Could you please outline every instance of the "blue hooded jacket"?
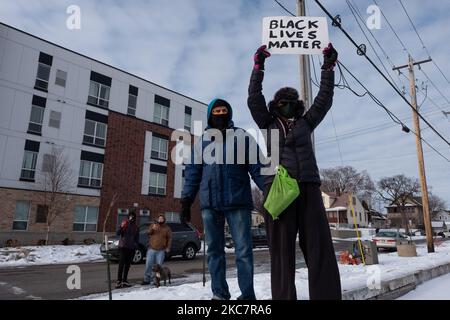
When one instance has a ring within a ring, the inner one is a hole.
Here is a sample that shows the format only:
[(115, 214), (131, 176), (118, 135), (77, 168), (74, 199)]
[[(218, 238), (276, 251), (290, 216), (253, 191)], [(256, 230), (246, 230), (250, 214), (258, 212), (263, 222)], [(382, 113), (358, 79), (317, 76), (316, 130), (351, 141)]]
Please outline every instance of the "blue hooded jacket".
[[(222, 211), (244, 209), (253, 210), (253, 205), (249, 173), (254, 181), (261, 190), (263, 189), (263, 177), (260, 172), (261, 166), (258, 155), (256, 163), (250, 163), (249, 158), (249, 151), (254, 152), (249, 147), (251, 136), (246, 134), (245, 153), (245, 161), (242, 165), (236, 162), (240, 150), (235, 139), (234, 142), (234, 163), (227, 163), (226, 159), (227, 151), (227, 143), (223, 142), (223, 159), (222, 163), (218, 163), (204, 160), (202, 156), (202, 161), (194, 162), (194, 153), (197, 148), (198, 155), (203, 155), (205, 150), (212, 143), (211, 138), (207, 130), (212, 128), (208, 125), (204, 133), (192, 152), (191, 163), (186, 165), (185, 172), (185, 180), (182, 194), (182, 198), (189, 198), (194, 199), (199, 191), (200, 205), (201, 209), (213, 209), (218, 211)], [(227, 130), (227, 138), (234, 132), (237, 135), (247, 133), (242, 129), (235, 127), (231, 117), (233, 113), (231, 107), (228, 103), (229, 113), (228, 129), (233, 129), (233, 131)], [(218, 99), (215, 99), (208, 105), (207, 116), (208, 123), (210, 118), (212, 108)], [(257, 146), (255, 140), (251, 141)], [(256, 148), (259, 156), (259, 148)], [(215, 156), (215, 152), (210, 153)], [(208, 150), (204, 154), (208, 154)]]

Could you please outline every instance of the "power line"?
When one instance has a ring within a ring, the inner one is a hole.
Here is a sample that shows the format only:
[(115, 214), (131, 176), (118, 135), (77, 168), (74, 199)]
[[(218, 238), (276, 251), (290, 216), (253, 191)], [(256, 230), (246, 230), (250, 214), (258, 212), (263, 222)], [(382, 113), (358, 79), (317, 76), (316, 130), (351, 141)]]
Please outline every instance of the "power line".
[[(422, 45), (422, 47), (426, 52), (431, 59), (431, 55), (423, 40), (418, 31), (406, 8), (403, 3), (402, 0), (398, 0), (406, 15)], [(433, 59), (432, 61), (435, 66), (439, 71), (445, 80), (450, 84), (450, 82), (448, 78), (447, 78), (442, 70)]]
[(394, 34), (401, 45), (403, 49), (406, 53), (410, 54), (405, 45), (389, 21), (389, 19), (388, 19), (379, 5), (376, 0), (373, 0), (374, 4), (379, 8), (382, 15), (385, 19), (389, 26), (391, 30)]
[[(429, 125), (432, 130), (450, 147), (450, 142), (425, 119), (411, 104), (402, 94), (395, 86), (378, 67), (364, 52), (363, 55), (366, 59), (377, 71), (388, 83), (397, 93), (424, 122)], [(360, 48), (353, 39), (342, 26), (329, 12), (321, 3), (319, 0), (314, 0), (319, 6), (330, 18), (333, 22), (344, 34), (356, 48)]]
[(282, 4), (277, 0), (274, 0), (277, 4), (289, 14), (293, 16), (297, 16), (294, 14), (289, 10)]
[[(366, 85), (362, 84), (360, 80), (355, 76), (340, 62), (338, 62), (358, 83), (358, 84), (366, 90), (375, 102), (387, 112), (391, 117), (394, 121), (394, 119), (404, 127), (402, 128), (407, 128), (407, 126), (394, 114), (377, 99), (365, 86)], [(432, 149), (443, 158), (448, 162), (450, 162), (450, 160), (446, 157), (429, 143), (429, 142), (412, 130), (408, 128), (408, 129), (416, 135)], [(428, 121), (425, 122), (428, 124)]]
[(427, 79), (439, 94), (443, 97), (446, 102), (450, 104), (450, 100), (446, 97), (436, 85), (429, 77), (425, 71), (424, 72), (423, 68), (419, 68), (420, 71), (424, 74)]
[[(383, 68), (394, 84), (395, 82), (394, 80), (387, 69), (385, 65), (382, 61), (380, 57), (372, 44), (372, 43), (366, 34), (359, 21), (358, 18), (362, 18), (350, 2), (349, 0), (346, 0), (347, 5), (355, 20), (359, 28), (368, 42), (373, 51), (377, 58), (380, 62)], [(366, 25), (363, 20), (362, 22), (366, 27), (367, 29), (367, 25)]]

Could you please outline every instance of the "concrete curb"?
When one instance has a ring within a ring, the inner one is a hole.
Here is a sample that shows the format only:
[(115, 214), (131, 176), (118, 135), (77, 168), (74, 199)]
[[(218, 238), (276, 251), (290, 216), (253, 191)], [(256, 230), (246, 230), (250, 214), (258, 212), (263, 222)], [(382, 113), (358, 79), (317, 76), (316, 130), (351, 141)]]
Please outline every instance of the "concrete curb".
[(344, 292), (343, 293), (343, 300), (393, 300), (415, 289), (416, 287), (424, 282), (448, 273), (450, 273), (450, 263), (449, 263), (418, 271), (398, 278), (381, 282), (380, 289), (369, 289), (368, 286)]

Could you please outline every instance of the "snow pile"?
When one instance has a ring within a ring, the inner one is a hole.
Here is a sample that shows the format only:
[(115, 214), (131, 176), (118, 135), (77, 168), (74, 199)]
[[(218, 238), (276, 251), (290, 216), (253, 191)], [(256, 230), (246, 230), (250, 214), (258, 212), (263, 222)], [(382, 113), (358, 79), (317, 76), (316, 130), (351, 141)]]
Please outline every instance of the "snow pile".
[(0, 248), (0, 267), (9, 267), (22, 266), (37, 265), (56, 264), (77, 263), (95, 261), (103, 259), (100, 253), (100, 244), (95, 244), (93, 245), (79, 245), (65, 246), (61, 245), (39, 246), (29, 246), (10, 248)]
[(428, 281), (420, 285), (414, 290), (399, 298), (397, 300), (450, 300), (450, 290), (449, 292), (450, 284), (450, 274), (447, 274)]
[[(418, 246), (417, 249), (418, 256), (409, 258), (399, 257), (396, 252), (379, 255), (379, 264), (374, 266), (352, 265), (339, 265), (343, 293), (344, 292), (372, 285), (378, 281), (382, 282), (390, 280), (413, 273), (417, 271), (445, 264), (450, 263), (450, 243), (443, 243), (439, 245), (436, 244), (435, 253), (428, 254), (425, 245)], [(211, 283), (208, 281), (205, 287), (199, 282), (156, 288), (150, 287), (137, 287), (121, 290), (115, 290), (113, 293), (113, 300), (159, 300), (163, 299), (170, 300), (206, 300), (211, 299), (211, 291), (210, 287)], [(254, 280), (255, 286), (255, 292), (258, 299), (271, 299), (270, 284), (270, 273), (255, 274)], [(306, 268), (301, 268), (296, 270), (296, 282), (298, 299), (308, 299), (308, 273)], [(236, 278), (229, 278), (228, 282), (232, 299), (236, 299), (240, 294), (240, 292)], [(81, 298), (84, 299), (92, 299), (97, 300), (108, 299), (108, 294), (98, 294)]]

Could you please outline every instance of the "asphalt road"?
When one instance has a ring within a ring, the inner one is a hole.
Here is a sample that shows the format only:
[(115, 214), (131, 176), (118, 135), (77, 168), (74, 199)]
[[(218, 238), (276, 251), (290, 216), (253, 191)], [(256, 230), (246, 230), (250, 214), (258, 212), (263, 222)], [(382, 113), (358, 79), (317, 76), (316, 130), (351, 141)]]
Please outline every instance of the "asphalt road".
[[(69, 290), (66, 283), (70, 274), (66, 273), (69, 265), (53, 265), (9, 268), (0, 270), (0, 300), (31, 299), (72, 299), (91, 294), (106, 292), (108, 288), (107, 283), (107, 264), (103, 262), (77, 264), (81, 271), (81, 289)], [(174, 278), (172, 284), (202, 281), (203, 256), (199, 255), (194, 260), (188, 261), (175, 257), (164, 263), (170, 268)], [(268, 250), (262, 248), (254, 250), (254, 257), (255, 273), (270, 272), (270, 258)], [(135, 285), (139, 285), (143, 279), (145, 264), (132, 265), (129, 274), (129, 282)], [(236, 272), (233, 253), (227, 253), (227, 276), (235, 276)], [(305, 266), (302, 253), (298, 248), (297, 257), (297, 267)], [(111, 266), (112, 282), (116, 279), (118, 265), (114, 262)], [(335, 251), (342, 250), (348, 244), (342, 243), (335, 243)], [(207, 271), (207, 280), (210, 277)]]

